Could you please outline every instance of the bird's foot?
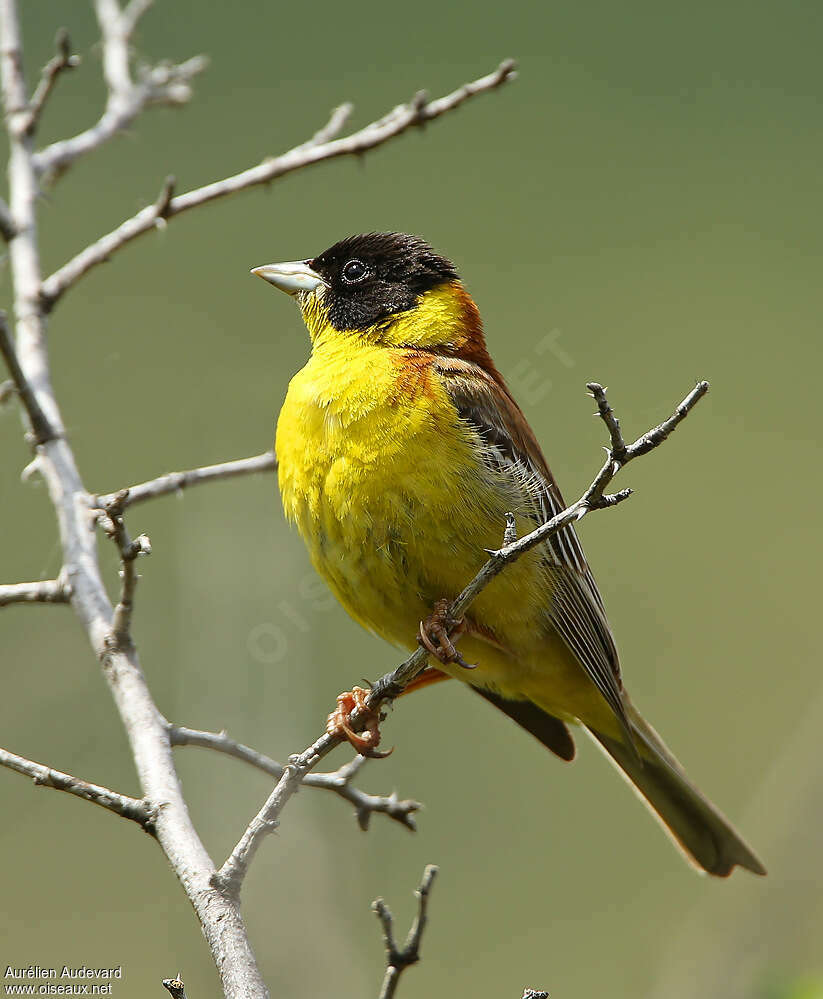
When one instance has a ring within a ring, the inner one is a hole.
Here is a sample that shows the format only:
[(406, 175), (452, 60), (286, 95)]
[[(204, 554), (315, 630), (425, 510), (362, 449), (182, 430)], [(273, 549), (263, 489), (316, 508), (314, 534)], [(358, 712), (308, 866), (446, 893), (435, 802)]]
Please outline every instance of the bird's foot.
[[(334, 736), (340, 736), (347, 740), (359, 754), (372, 758), (384, 758), (390, 755), (393, 750), (379, 751), (375, 748), (380, 744), (381, 735), (379, 729), (379, 724), (383, 717), (379, 710), (369, 707), (367, 703), (368, 691), (356, 686), (350, 691), (341, 693), (337, 698), (337, 707), (328, 717), (326, 727), (327, 733)], [(351, 724), (351, 714), (356, 711), (360, 714), (359, 721), (364, 723), (364, 730), (356, 733)]]
[(419, 624), (418, 643), (445, 665), (455, 663), (466, 669), (475, 669), (477, 665), (468, 663), (457, 650), (454, 643), (468, 628), (464, 617), (456, 621), (448, 614), (450, 601), (442, 599), (434, 603), (433, 613)]

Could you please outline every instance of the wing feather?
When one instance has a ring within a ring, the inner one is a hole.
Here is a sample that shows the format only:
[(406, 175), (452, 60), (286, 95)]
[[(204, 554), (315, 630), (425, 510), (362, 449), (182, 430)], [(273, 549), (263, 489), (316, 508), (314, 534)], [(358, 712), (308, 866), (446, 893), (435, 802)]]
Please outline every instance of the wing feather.
[[(479, 437), (485, 461), (514, 484), (536, 524), (544, 523), (566, 508), (562, 496), (528, 423), (497, 372), (489, 371), (470, 361), (439, 357), (435, 367), (462, 420)], [(573, 526), (569, 525), (548, 539), (545, 547), (553, 588), (548, 614), (551, 623), (598, 689), (620, 722), (631, 743), (631, 732), (623, 701), (618, 654), (601, 598)]]

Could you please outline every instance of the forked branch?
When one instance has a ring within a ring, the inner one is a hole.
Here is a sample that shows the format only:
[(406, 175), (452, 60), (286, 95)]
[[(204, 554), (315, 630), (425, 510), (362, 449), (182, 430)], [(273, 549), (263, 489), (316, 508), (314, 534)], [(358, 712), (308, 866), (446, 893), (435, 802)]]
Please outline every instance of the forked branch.
[[(382, 814), (413, 831), (417, 830), (414, 815), (421, 807), (420, 803), (409, 799), (399, 799), (395, 792), (389, 795), (371, 795), (351, 785), (352, 781), (366, 761), (365, 757), (357, 756), (351, 761), (333, 773), (310, 773), (304, 777), (303, 784), (308, 787), (330, 790), (354, 806), (359, 827), (365, 831), (368, 827), (373, 813)], [(169, 737), (173, 746), (192, 746), (214, 750), (242, 761), (279, 780), (285, 771), (283, 765), (264, 754), (229, 737), (226, 732), (210, 732), (173, 725), (169, 729)]]
[(135, 592), (139, 576), (136, 567), (138, 557), (151, 554), (151, 544), (147, 535), (143, 534), (132, 540), (125, 525), (123, 514), (128, 495), (128, 490), (122, 490), (102, 507), (101, 516), (105, 532), (116, 543), (121, 559), (121, 594), (113, 613), (111, 631), (106, 644), (111, 649), (124, 649), (133, 645), (130, 631)]
[[(659, 446), (708, 391), (708, 382), (702, 381), (684, 399), (669, 418), (628, 445), (624, 445), (617, 421), (608, 405), (605, 389), (596, 382), (586, 385), (598, 403), (599, 412), (608, 429), (612, 445), (606, 461), (589, 487), (576, 502), (524, 537), (507, 543), (492, 553), (482, 568), (449, 607), (447, 617), (459, 621), (476, 598), (497, 575), (527, 552), (593, 510), (609, 508), (631, 496), (631, 489), (610, 496), (604, 492), (621, 468), (633, 460)], [(252, 858), (264, 836), (275, 828), (282, 809), (306, 777), (343, 739), (342, 735), (326, 732), (301, 754), (290, 757), (289, 764), (269, 797), (247, 828), (216, 876), (220, 884), (230, 887), (233, 894), (238, 894)], [(400, 695), (406, 687), (428, 664), (428, 650), (421, 646), (393, 671), (380, 678), (372, 687), (366, 700), (366, 711), (351, 714), (352, 727), (357, 731), (363, 728), (367, 717)], [(505, 538), (509, 525), (500, 525)]]
[[(177, 196), (171, 179), (167, 180), (153, 203), (77, 256), (44, 282), (41, 270), (38, 219), (43, 179), (51, 179), (131, 125), (143, 109), (157, 103), (180, 104), (189, 99), (192, 78), (205, 66), (201, 57), (175, 65), (134, 68), (129, 50), (137, 22), (151, 4), (146, 0), (94, 0), (102, 37), (103, 71), (108, 94), (102, 116), (90, 128), (35, 152), (34, 129), (59, 78), (72, 62), (67, 42), (45, 72), (31, 100), (27, 89), (17, 0), (0, 0), (0, 77), (9, 149), (9, 204), (0, 201), (0, 232), (9, 243), (8, 266), (14, 301), (15, 337), (0, 336), (17, 395), (28, 417), (37, 470), (43, 475), (59, 528), (63, 564), (72, 587), (71, 602), (101, 668), (125, 728), (146, 804), (8, 754), (6, 764), (55, 786), (149, 824), (200, 920), (227, 998), (264, 999), (267, 995), (237, 901), (214, 885), (236, 886), (230, 874), (244, 871), (260, 837), (253, 830), (242, 840), (220, 878), (192, 820), (173, 760), (168, 725), (155, 704), (129, 631), (137, 556), (148, 547), (129, 538), (121, 519), (128, 502), (245, 472), (250, 468), (206, 469), (136, 488), (134, 497), (123, 494), (104, 497), (104, 513), (123, 560), (123, 584), (118, 607), (113, 607), (102, 577), (91, 520), (101, 515), (95, 498), (86, 488), (64, 428), (51, 377), (46, 315), (63, 293), (86, 273), (136, 237), (187, 210), (325, 160), (346, 155), (358, 155), (455, 108), (474, 95), (495, 89), (514, 75), (511, 63), (442, 99), (429, 102), (421, 95), (361, 130), (339, 139), (350, 109), (341, 106), (315, 135), (288, 153), (229, 178)], [(261, 821), (267, 828), (315, 762), (307, 758), (285, 767), (278, 781), (280, 803), (271, 799)], [(43, 596), (50, 588), (14, 584), (9, 596)], [(252, 460), (262, 470), (273, 467), (273, 455)], [(325, 777), (347, 783), (351, 776), (345, 769)], [(7, 384), (0, 387), (3, 399), (11, 395)], [(354, 788), (343, 792), (353, 803)]]
[[(170, 220), (191, 209), (250, 188), (269, 183), (285, 175), (320, 162), (344, 156), (360, 155), (385, 143), (411, 128), (432, 121), (457, 108), (472, 97), (498, 88), (514, 76), (515, 66), (513, 60), (506, 60), (492, 73), (464, 85), (450, 94), (428, 102), (425, 93), (418, 93), (410, 102), (397, 106), (385, 116), (342, 138), (330, 138), (345, 121), (348, 113), (346, 106), (336, 109), (329, 123), (310, 140), (277, 157), (265, 159), (259, 164), (235, 175), (173, 197), (166, 203), (162, 218)], [(155, 228), (160, 217), (156, 202), (149, 205), (83, 250), (43, 282), (41, 292), (42, 305), (47, 311), (52, 309), (61, 296), (87, 273), (137, 237)]]
[(35, 132), (46, 103), (61, 74), (78, 66), (80, 62), (80, 57), (73, 53), (68, 32), (64, 27), (57, 31), (55, 42), (56, 55), (44, 66), (39, 83), (29, 103), (28, 118), (24, 129), (31, 135)]
[(57, 438), (58, 434), (43, 411), (29, 381), (23, 372), (8, 328), (6, 313), (0, 310), (0, 353), (3, 357), (17, 393), (22, 403), (31, 427), (32, 443), (40, 445)]
[[(133, 35), (139, 21), (151, 5), (151, 0), (133, 0), (123, 9), (117, 0), (95, 0), (94, 7), (100, 31), (103, 59), (103, 73), (108, 93), (105, 108), (99, 120), (91, 127), (70, 138), (58, 141), (33, 155), (32, 161), (36, 174), (54, 178), (66, 170), (80, 157), (99, 148), (132, 123), (142, 111), (151, 106), (166, 105), (178, 106), (187, 103), (192, 94), (191, 80), (207, 66), (207, 58), (199, 55), (179, 64), (164, 63), (139, 67), (136, 74), (132, 70), (130, 49)], [(33, 127), (59, 72), (73, 65), (71, 55), (66, 50), (63, 65), (53, 60), (46, 69), (43, 79), (31, 102), (31, 122), (27, 127), (28, 131)]]
[(418, 910), (403, 947), (399, 948), (395, 940), (392, 914), (382, 897), (373, 902), (372, 907), (381, 923), (386, 953), (386, 970), (379, 999), (393, 999), (401, 974), (409, 967), (419, 961), (422, 936), (427, 923), (428, 900), (432, 884), (438, 872), (438, 867), (429, 864), (425, 869), (421, 883), (415, 894), (418, 900)]

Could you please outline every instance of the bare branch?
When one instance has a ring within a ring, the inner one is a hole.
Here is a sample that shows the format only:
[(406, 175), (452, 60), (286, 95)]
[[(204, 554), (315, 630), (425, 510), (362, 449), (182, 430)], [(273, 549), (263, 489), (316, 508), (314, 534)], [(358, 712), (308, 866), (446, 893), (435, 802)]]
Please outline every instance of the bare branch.
[(709, 390), (709, 383), (701, 380), (677, 407), (671, 417), (639, 438), (630, 446), (625, 445), (617, 420), (606, 399), (605, 389), (598, 383), (588, 383), (587, 387), (597, 402), (599, 412), (609, 430), (612, 446), (608, 459), (589, 488), (579, 502), (580, 511), (576, 519), (580, 518), (591, 509), (614, 505), (631, 494), (625, 490), (611, 496), (604, 495), (604, 491), (619, 470), (635, 458), (652, 450), (661, 444)]
[(587, 388), (591, 393), (598, 405), (598, 414), (605, 423), (610, 435), (611, 445), (611, 457), (618, 462), (626, 462), (626, 447), (618, 420), (607, 399), (605, 388), (597, 383), (587, 383)]
[(264, 837), (276, 829), (282, 809), (299, 787), (309, 768), (290, 762), (284, 769), (280, 779), (262, 807), (251, 821), (240, 839), (222, 866), (212, 877), (212, 884), (230, 896), (238, 897), (250, 864)]
[[(459, 621), (476, 597), (509, 564), (568, 525), (580, 519), (591, 510), (609, 508), (629, 496), (629, 490), (611, 497), (604, 495), (604, 490), (623, 465), (658, 446), (708, 391), (708, 382), (700, 382), (679, 405), (671, 417), (626, 448), (626, 457), (620, 464), (610, 456), (588, 489), (577, 501), (531, 533), (489, 554), (490, 558), (450, 606), (446, 616)], [(285, 805), (311, 771), (344, 739), (339, 733), (326, 732), (302, 753), (291, 757), (278, 783), (212, 881), (233, 897), (238, 895), (250, 863), (263, 838), (277, 827), (279, 817)], [(398, 697), (428, 663), (428, 649), (420, 647), (394, 670), (374, 683), (366, 699), (365, 710), (351, 713), (351, 728), (361, 731), (383, 704)], [(596, 382), (587, 387), (594, 393), (606, 393)]]
[(57, 579), (23, 583), (0, 585), (0, 607), (16, 603), (69, 603), (71, 595), (71, 589), (67, 582), (59, 578)]
[(139, 68), (135, 79), (132, 73), (130, 57), (130, 42), (138, 21), (152, 4), (143, 0), (134, 0), (123, 10), (117, 0), (95, 0), (95, 10), (100, 30), (103, 54), (103, 73), (108, 91), (106, 106), (99, 120), (90, 128), (71, 138), (55, 142), (33, 156), (33, 164), (36, 174), (55, 177), (64, 171), (79, 157), (98, 148), (131, 124), (144, 109), (158, 105), (178, 106), (187, 103), (192, 95), (191, 80), (207, 66), (207, 58), (198, 56), (179, 64), (162, 63)]
[[(352, 786), (351, 782), (366, 761), (363, 756), (356, 756), (351, 762), (331, 773), (308, 773), (303, 779), (304, 786), (332, 791), (354, 806), (356, 818), (361, 829), (366, 830), (373, 813), (383, 814), (412, 831), (417, 830), (413, 814), (421, 808), (420, 803), (413, 800), (399, 799), (395, 792), (386, 796), (372, 795)], [(279, 780), (283, 776), (284, 767), (273, 759), (229, 737), (226, 732), (215, 733), (172, 725), (168, 731), (172, 746), (194, 746), (210, 749), (241, 760)]]
[(121, 556), (121, 573), (122, 583), (120, 599), (113, 612), (111, 632), (107, 643), (110, 648), (120, 650), (132, 647), (133, 643), (130, 632), (135, 592), (138, 579), (135, 563), (139, 556), (151, 554), (151, 544), (149, 539), (144, 533), (132, 540), (127, 531), (123, 517), (123, 512), (128, 496), (128, 490), (122, 490), (101, 508), (107, 516), (103, 522), (105, 533), (115, 541)]
[(59, 28), (55, 40), (56, 55), (46, 64), (42, 71), (40, 81), (30, 101), (28, 111), (29, 118), (26, 124), (26, 130), (30, 135), (35, 132), (46, 103), (61, 74), (76, 67), (80, 62), (80, 57), (72, 53), (70, 39), (67, 29)]
[[(16, 0), (1, 0), (0, 5), (0, 22), (3, 28), (2, 78), (3, 101), (6, 114), (6, 127), (19, 137), (26, 131), (21, 125), (21, 115), (27, 111), (28, 107), (27, 93), (23, 66), (22, 49)], [(10, 121), (14, 116), (15, 122)]]
[(12, 218), (8, 204), (0, 197), (0, 234), (5, 242), (10, 242), (16, 235), (17, 229)]
[[(264, 160), (260, 164), (235, 175), (171, 198), (164, 217), (169, 220), (188, 210), (253, 187), (269, 183), (280, 177), (313, 164), (343, 156), (360, 155), (381, 145), (411, 128), (433, 120), (457, 108), (471, 97), (497, 88), (514, 77), (514, 63), (507, 59), (492, 73), (467, 84), (445, 97), (429, 102), (420, 94), (408, 103), (399, 105), (382, 118), (343, 138), (328, 139), (327, 134), (331, 125), (333, 131), (339, 128), (343, 112), (338, 108), (329, 124), (310, 140), (277, 157)], [(158, 216), (154, 204), (146, 207), (78, 254), (43, 282), (41, 298), (45, 309), (51, 309), (61, 296), (85, 274), (133, 240), (156, 226)]]
[(143, 16), (153, 5), (154, 0), (130, 0), (122, 14), (124, 29), (131, 38), (139, 21)]
[[(212, 877), (212, 884), (231, 897), (238, 897), (251, 862), (264, 838), (277, 828), (282, 810), (322, 757), (339, 743), (339, 737), (326, 735), (298, 756), (291, 757), (277, 784), (262, 807), (251, 821), (240, 839), (222, 866)], [(361, 765), (353, 761), (348, 767)], [(343, 780), (351, 779), (344, 775)]]
[[(637, 457), (648, 452), (663, 442), (671, 431), (709, 390), (708, 381), (699, 383), (678, 406), (674, 415), (658, 427), (644, 435), (625, 449), (625, 456), (620, 460), (610, 452), (607, 460), (594, 480), (582, 497), (536, 530), (492, 553), (490, 558), (450, 607), (448, 615), (458, 621), (479, 593), (504, 568), (566, 526), (579, 520), (592, 510), (612, 507), (632, 494), (627, 489), (611, 496), (604, 495), (604, 491), (621, 468)], [(619, 431), (613, 436), (613, 427), (619, 426), (606, 400), (604, 389), (595, 382), (586, 386), (597, 397), (599, 406), (602, 400), (611, 417), (602, 416), (614, 442), (620, 440)], [(654, 434), (654, 443), (648, 443), (649, 436)]]
[[(126, 497), (123, 502), (123, 508), (151, 499), (173, 493), (179, 493), (191, 486), (218, 480), (271, 471), (277, 468), (277, 460), (272, 450), (259, 455), (179, 472), (173, 472), (128, 488)], [(101, 507), (113, 501), (119, 493), (111, 493), (99, 497), (98, 501)]]
[(346, 102), (333, 109), (328, 122), (322, 127), (306, 142), (296, 148), (309, 148), (313, 146), (321, 145), (334, 139), (344, 128), (354, 109), (353, 104)]
[(438, 872), (438, 868), (433, 865), (426, 865), (420, 887), (414, 892), (418, 899), (418, 910), (402, 950), (398, 948), (395, 941), (392, 915), (383, 899), (379, 898), (373, 902), (372, 907), (382, 924), (387, 966), (379, 999), (393, 999), (400, 977), (406, 968), (418, 962), (420, 958), (420, 945), (427, 922), (428, 900), (432, 884)]
[(96, 804), (137, 823), (148, 832), (153, 833), (154, 815), (147, 802), (117, 793), (107, 788), (96, 785), (14, 754), (4, 749), (0, 749), (0, 765), (28, 777), (32, 778), (35, 784), (71, 794)]
[(8, 329), (6, 314), (0, 310), (0, 352), (3, 356), (12, 379), (28, 416), (35, 445), (41, 445), (59, 436), (44, 413), (34, 392), (20, 365), (15, 346)]
[[(647, 453), (654, 449), (664, 442), (672, 432), (688, 415), (694, 407), (709, 390), (709, 383), (701, 380), (696, 386), (676, 408), (675, 412), (671, 416), (656, 427), (645, 433), (626, 449), (626, 457), (621, 461), (621, 465), (627, 464), (630, 460)], [(591, 389), (596, 399), (602, 390), (600, 386), (592, 383)]]
[(187, 999), (185, 991), (185, 987), (183, 982), (180, 978), (179, 971), (175, 979), (165, 979), (161, 981), (163, 985), (171, 995), (172, 999)]
[[(622, 466), (659, 445), (708, 390), (708, 382), (700, 382), (677, 408), (673, 416), (656, 428), (641, 437), (626, 449), (626, 456), (622, 464), (609, 458), (582, 497), (533, 532), (491, 553), (490, 558), (448, 609), (447, 616), (459, 621), (482, 590), (507, 566), (566, 526), (580, 519), (591, 510), (613, 506), (619, 500), (604, 495), (604, 490)], [(219, 873), (227, 878), (234, 891), (238, 891), (249, 862), (262, 837), (273, 828), (282, 809), (302, 780), (328, 753), (343, 741), (342, 735), (326, 732), (301, 754), (290, 758), (289, 766), (270, 796)], [(353, 713), (351, 719), (352, 728), (356, 731), (364, 727), (368, 714), (373, 715), (385, 703), (399, 696), (405, 688), (428, 664), (428, 651), (421, 647), (395, 669), (378, 680), (372, 687), (366, 700), (366, 711)], [(591, 382), (591, 390), (603, 392), (602, 388)]]

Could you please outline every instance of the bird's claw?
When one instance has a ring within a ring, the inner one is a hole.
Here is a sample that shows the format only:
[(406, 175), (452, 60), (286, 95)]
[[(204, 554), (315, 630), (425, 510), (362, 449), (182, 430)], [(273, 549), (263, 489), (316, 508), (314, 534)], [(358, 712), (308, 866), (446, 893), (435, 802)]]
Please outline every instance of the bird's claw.
[(458, 638), (467, 630), (465, 619), (455, 620), (448, 613), (450, 602), (442, 598), (435, 603), (432, 614), (419, 624), (418, 641), (428, 652), (444, 664), (456, 663), (464, 669), (475, 669), (478, 664), (470, 664), (464, 659), (455, 646), (453, 640)]
[[(375, 748), (380, 744), (381, 735), (379, 729), (379, 724), (382, 719), (380, 711), (370, 707), (367, 703), (368, 691), (355, 685), (351, 690), (338, 695), (336, 709), (328, 716), (326, 728), (328, 734), (345, 738), (359, 754), (372, 758), (385, 758), (393, 752), (393, 748), (387, 751), (379, 751)], [(360, 721), (365, 722), (363, 732), (355, 732), (351, 725), (351, 714), (356, 711), (360, 714)]]

